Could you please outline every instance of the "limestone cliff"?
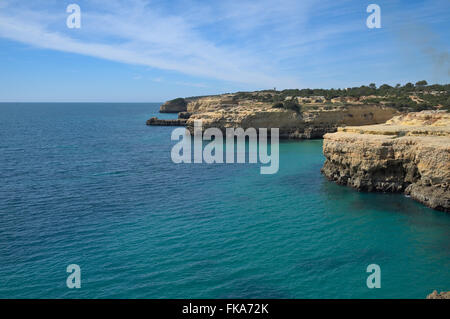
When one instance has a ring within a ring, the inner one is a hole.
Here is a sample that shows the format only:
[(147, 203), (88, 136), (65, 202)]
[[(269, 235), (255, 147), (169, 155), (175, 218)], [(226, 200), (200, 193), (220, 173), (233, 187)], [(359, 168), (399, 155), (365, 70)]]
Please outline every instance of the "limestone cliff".
[(382, 123), (394, 116), (398, 112), (391, 108), (373, 105), (344, 105), (337, 106), (320, 104), (304, 107), (299, 111), (273, 107), (273, 103), (244, 99), (236, 99), (234, 94), (214, 96), (196, 99), (189, 102), (186, 109), (191, 114), (186, 124), (191, 131), (195, 120), (202, 120), (203, 129), (210, 127), (216, 127), (221, 129), (232, 128), (279, 128), (280, 138), (292, 139), (307, 138), (321, 138), (326, 132), (335, 132), (338, 126), (347, 125), (360, 125)]
[[(280, 137), (285, 139), (322, 138), (325, 133), (336, 131), (338, 126), (353, 125), (361, 125), (382, 123), (399, 113), (394, 109), (380, 105), (346, 104), (340, 103), (336, 104), (326, 103), (321, 99), (317, 98), (307, 104), (302, 105), (296, 109), (278, 108), (274, 107), (273, 96), (267, 92), (251, 92), (246, 94), (238, 93), (170, 100), (161, 106), (160, 112), (179, 112), (180, 118), (186, 119), (186, 127), (192, 132), (195, 120), (201, 120), (203, 129), (210, 127), (216, 127), (222, 129), (240, 127), (246, 129), (251, 127), (256, 128), (279, 128)], [(146, 122), (149, 125), (163, 125), (163, 120), (154, 120)]]
[(363, 191), (402, 192), (416, 200), (432, 208), (449, 212), (450, 208), (450, 114), (444, 111), (424, 111), (397, 116), (383, 124), (377, 125), (339, 128), (337, 133), (324, 135), (323, 151), (326, 158), (322, 171), (326, 177), (340, 184), (347, 185)]
[(185, 99), (181, 98), (176, 98), (178, 99), (171, 100), (164, 103), (160, 108), (160, 112), (163, 113), (174, 113), (185, 112), (187, 109), (187, 102)]

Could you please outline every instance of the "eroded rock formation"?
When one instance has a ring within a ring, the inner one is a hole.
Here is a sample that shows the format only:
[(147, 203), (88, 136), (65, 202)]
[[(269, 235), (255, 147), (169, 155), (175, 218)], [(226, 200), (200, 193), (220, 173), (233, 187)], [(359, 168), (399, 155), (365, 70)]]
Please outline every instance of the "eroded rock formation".
[(206, 97), (188, 103), (188, 112), (192, 113), (187, 122), (187, 128), (192, 130), (194, 120), (202, 120), (203, 129), (210, 127), (215, 127), (223, 129), (240, 127), (245, 129), (250, 127), (257, 128), (279, 128), (280, 138), (290, 139), (313, 138), (322, 138), (325, 133), (336, 131), (338, 126), (345, 125), (358, 125), (382, 123), (391, 118), (397, 113), (394, 109), (372, 105), (353, 105), (341, 106), (319, 105), (303, 109), (299, 112), (281, 108), (274, 108), (272, 103), (233, 99), (233, 95)]
[(176, 98), (178, 99), (171, 100), (164, 103), (160, 108), (160, 112), (163, 113), (172, 113), (185, 112), (187, 109), (187, 102), (185, 99), (181, 98)]
[[(222, 129), (240, 127), (244, 129), (251, 128), (279, 128), (280, 137), (285, 139), (322, 138), (324, 134), (336, 131), (338, 126), (347, 125), (361, 125), (383, 123), (398, 113), (395, 109), (378, 105), (364, 105), (360, 104), (336, 105), (321, 103), (315, 103), (308, 105), (303, 105), (300, 110), (292, 110), (284, 108), (275, 108), (273, 102), (264, 102), (248, 98), (242, 98), (235, 94), (226, 94), (222, 95), (186, 99), (186, 110), (180, 111), (180, 118), (187, 118), (186, 125), (189, 130), (193, 131), (194, 121), (201, 120), (203, 129), (214, 127)], [(175, 99), (161, 106), (161, 112), (167, 112), (168, 109), (173, 110), (182, 109), (173, 106)]]
[(427, 296), (426, 299), (450, 299), (450, 292), (444, 292), (438, 293), (435, 289), (435, 291)]
[(450, 208), (450, 113), (443, 111), (423, 111), (395, 117), (384, 124), (377, 125), (339, 128), (337, 133), (324, 135), (323, 151), (326, 158), (322, 171), (327, 178), (341, 184), (350, 186), (363, 191), (401, 192), (432, 208), (449, 212)]

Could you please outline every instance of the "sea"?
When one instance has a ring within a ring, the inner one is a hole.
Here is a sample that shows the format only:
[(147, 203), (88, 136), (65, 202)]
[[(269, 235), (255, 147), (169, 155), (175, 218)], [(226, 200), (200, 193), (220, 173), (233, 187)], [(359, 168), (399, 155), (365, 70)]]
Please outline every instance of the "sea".
[[(325, 160), (322, 151), (322, 140), (281, 141), (279, 146), (280, 166), (277, 174), (260, 175), (260, 164), (175, 164), (171, 158), (171, 150), (176, 142), (171, 140), (172, 127), (145, 126), (145, 122), (149, 117), (176, 118), (176, 114), (158, 114), (160, 103), (0, 103), (0, 298), (325, 298), (424, 298), (434, 290), (450, 290), (450, 214), (430, 209), (400, 194), (365, 193), (330, 182), (319, 172)], [(79, 265), (81, 288), (67, 288), (68, 265)], [(380, 288), (368, 288), (369, 265), (379, 265)]]

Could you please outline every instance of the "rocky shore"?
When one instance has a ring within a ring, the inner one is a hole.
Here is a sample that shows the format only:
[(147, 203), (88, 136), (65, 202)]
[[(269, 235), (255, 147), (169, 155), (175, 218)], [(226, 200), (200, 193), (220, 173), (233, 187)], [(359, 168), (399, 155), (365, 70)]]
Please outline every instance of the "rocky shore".
[(148, 125), (157, 126), (185, 126), (186, 124), (186, 119), (172, 119), (168, 120), (162, 119), (158, 119), (157, 117), (153, 117), (146, 121), (147, 126)]
[(350, 186), (362, 191), (396, 192), (405, 194), (431, 208), (450, 212), (450, 112), (438, 110), (404, 113), (383, 104), (364, 103), (365, 98), (345, 98), (326, 100), (317, 97), (304, 104), (304, 98), (284, 96), (282, 102), (274, 103), (274, 91), (259, 91), (190, 98), (184, 99), (180, 98), (164, 103), (159, 112), (178, 112), (178, 119), (162, 120), (155, 117), (147, 121), (147, 125), (172, 126), (184, 126), (193, 133), (194, 121), (201, 120), (203, 130), (213, 126), (224, 131), (228, 128), (279, 128), (280, 139), (303, 139), (324, 138), (323, 151), (326, 159), (322, 172), (327, 178), (340, 184)]
[(423, 111), (394, 117), (384, 124), (376, 125), (338, 128), (338, 132), (324, 135), (323, 151), (326, 158), (322, 171), (327, 178), (340, 184), (350, 186), (362, 191), (399, 192), (407, 195), (429, 207), (450, 213), (450, 113), (443, 111)]
[(425, 298), (427, 299), (450, 299), (450, 292), (444, 292), (438, 293), (436, 290), (434, 291)]

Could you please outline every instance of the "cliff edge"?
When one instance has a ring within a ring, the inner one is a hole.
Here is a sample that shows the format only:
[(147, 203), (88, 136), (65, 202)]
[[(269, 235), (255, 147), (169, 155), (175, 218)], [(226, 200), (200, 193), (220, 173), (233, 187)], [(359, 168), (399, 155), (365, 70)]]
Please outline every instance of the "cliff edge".
[(321, 172), (329, 179), (343, 185), (347, 185), (363, 191), (402, 192), (429, 207), (450, 213), (450, 113), (443, 111), (423, 111), (397, 116), (383, 124), (366, 126), (360, 126), (339, 128), (337, 133), (324, 135), (323, 150), (326, 160)]
[(164, 103), (160, 108), (160, 113), (174, 113), (185, 112), (187, 109), (187, 102), (185, 99), (181, 98), (176, 98), (178, 99), (171, 100)]

